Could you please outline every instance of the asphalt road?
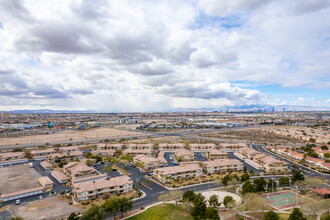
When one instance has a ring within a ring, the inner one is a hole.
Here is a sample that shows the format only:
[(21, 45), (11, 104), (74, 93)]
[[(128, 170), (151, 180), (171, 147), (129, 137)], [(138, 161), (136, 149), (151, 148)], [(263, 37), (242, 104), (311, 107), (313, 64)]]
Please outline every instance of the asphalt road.
[(208, 161), (208, 160), (205, 154), (205, 151), (194, 151), (194, 160), (197, 161)]
[(330, 174), (326, 174), (320, 173), (312, 169), (306, 167), (300, 164), (294, 162), (286, 158), (266, 150), (263, 145), (251, 144), (250, 146), (254, 149), (262, 152), (277, 159), (282, 160), (288, 163), (290, 167), (294, 166), (294, 165), (299, 167), (301, 172), (305, 175), (313, 177), (319, 176), (320, 177), (325, 177), (330, 178)]
[(174, 153), (170, 152), (164, 152), (164, 158), (166, 159), (167, 163), (166, 167), (167, 166), (174, 166), (178, 164), (174, 161), (175, 154), (174, 156)]

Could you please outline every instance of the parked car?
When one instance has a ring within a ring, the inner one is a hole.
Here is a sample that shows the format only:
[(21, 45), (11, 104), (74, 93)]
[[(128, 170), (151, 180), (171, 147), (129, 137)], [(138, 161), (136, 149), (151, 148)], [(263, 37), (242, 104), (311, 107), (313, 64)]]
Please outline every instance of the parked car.
[(104, 164), (103, 160), (102, 162), (101, 160), (100, 164)]
[(15, 202), (16, 205), (19, 205), (21, 203), (19, 199), (18, 198)]
[(50, 194), (53, 195), (57, 193), (55, 191), (51, 191)]
[(121, 176), (125, 174), (120, 172), (119, 175)]
[(112, 169), (112, 171), (117, 171), (117, 169)]
[(64, 192), (69, 193), (70, 193), (70, 191), (72, 190), (68, 189)]
[(44, 197), (40, 195), (39, 198), (39, 200), (42, 200), (43, 198)]

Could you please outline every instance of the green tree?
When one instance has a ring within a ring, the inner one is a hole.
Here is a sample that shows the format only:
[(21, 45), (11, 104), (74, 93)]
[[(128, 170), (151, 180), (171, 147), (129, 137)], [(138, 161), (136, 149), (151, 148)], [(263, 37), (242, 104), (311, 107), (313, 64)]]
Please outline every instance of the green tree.
[(248, 173), (244, 173), (241, 177), (241, 182), (244, 182), (250, 179), (250, 175)]
[(84, 220), (92, 220), (90, 219), (99, 220), (103, 220), (105, 218), (106, 214), (105, 210), (100, 206), (98, 205), (92, 205), (91, 208), (90, 208), (82, 215), (81, 219)]
[(273, 211), (270, 211), (266, 212), (264, 216), (264, 220), (279, 220), (279, 218), (278, 214)]
[(297, 170), (293, 170), (292, 173), (293, 177), (291, 179), (292, 184), (293, 184), (297, 181), (303, 181), (305, 178), (303, 174), (299, 171)]
[(324, 157), (326, 158), (330, 158), (330, 153), (324, 153)]
[(189, 191), (185, 191), (182, 196), (183, 201), (187, 201), (188, 202), (189, 210), (190, 208), (190, 203), (194, 200), (195, 196), (195, 193), (191, 190), (187, 190)]
[(25, 150), (24, 152), (24, 156), (29, 159), (32, 159), (32, 155), (30, 150)]
[(280, 177), (279, 180), (279, 186), (284, 187), (285, 186), (289, 186), (289, 177)]
[(209, 199), (208, 202), (210, 206), (214, 208), (218, 208), (221, 204), (221, 202), (219, 202), (218, 197), (216, 195), (212, 195)]
[(116, 214), (119, 210), (119, 199), (117, 198), (113, 198), (111, 199), (106, 201), (102, 206), (107, 214), (110, 215), (112, 214), (115, 219)]
[(14, 217), (10, 218), (10, 220), (23, 220), (23, 218), (21, 217)]
[(228, 182), (231, 180), (231, 176), (230, 175), (226, 175), (221, 181), (221, 182), (226, 188), (228, 186)]
[(277, 184), (276, 181), (272, 180), (274, 179), (269, 179), (268, 183), (267, 184), (267, 189), (269, 192), (273, 190), (276, 191)]
[(261, 192), (265, 191), (265, 187), (267, 183), (264, 179), (265, 178), (261, 177), (256, 179), (253, 181), (253, 184), (255, 192)]
[(129, 199), (125, 197), (119, 198), (119, 202), (118, 200), (119, 206), (119, 210), (121, 213), (121, 218), (124, 212), (125, 214), (128, 210), (132, 209), (133, 205), (133, 204), (132, 200)]
[(242, 172), (247, 173), (247, 169), (244, 165), (243, 170), (244, 171)]
[(226, 196), (223, 201), (224, 206), (227, 207), (230, 202), (233, 201), (233, 197), (231, 196)]
[(288, 219), (289, 220), (306, 220), (306, 219), (303, 215), (303, 213), (298, 209), (300, 208), (294, 208), (294, 209), (290, 215)]
[(88, 166), (92, 166), (94, 163), (94, 162), (88, 159), (86, 162), (87, 167)]
[(67, 220), (79, 220), (79, 218), (77, 214), (75, 213), (71, 213)]
[(310, 142), (315, 143), (316, 141), (316, 139), (314, 138), (310, 138), (309, 140)]
[(250, 193), (254, 192), (254, 187), (249, 180), (247, 181), (243, 184), (242, 190), (242, 194), (245, 195), (246, 193)]
[(194, 201), (194, 205), (192, 209), (191, 210), (191, 214), (194, 219), (198, 220), (205, 219), (205, 215), (207, 207), (206, 208), (205, 197), (200, 193), (199, 193), (195, 195)]
[(218, 210), (216, 209), (211, 207), (207, 207), (205, 214), (205, 219), (214, 220), (220, 220), (220, 215), (219, 217)]
[(323, 150), (329, 150), (329, 149), (326, 145), (322, 145), (321, 148)]
[(112, 166), (108, 166), (104, 167), (103, 171), (109, 173), (112, 171)]

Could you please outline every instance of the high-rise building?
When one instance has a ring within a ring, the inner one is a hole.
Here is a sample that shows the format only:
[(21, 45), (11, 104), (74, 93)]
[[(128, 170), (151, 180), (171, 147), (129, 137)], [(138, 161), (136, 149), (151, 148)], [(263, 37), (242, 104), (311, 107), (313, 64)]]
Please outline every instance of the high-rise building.
[(10, 113), (5, 112), (1, 112), (1, 119), (9, 119), (10, 117)]

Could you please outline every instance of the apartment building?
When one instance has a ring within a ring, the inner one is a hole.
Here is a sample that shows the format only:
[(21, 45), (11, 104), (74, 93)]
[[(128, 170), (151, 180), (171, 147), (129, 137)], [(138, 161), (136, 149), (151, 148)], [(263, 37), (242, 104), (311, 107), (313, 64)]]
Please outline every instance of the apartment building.
[(77, 146), (69, 146), (67, 147), (60, 147), (59, 149), (60, 153), (69, 153), (75, 151), (79, 151), (79, 147)]
[(49, 170), (53, 170), (53, 167), (51, 163), (50, 165), (50, 163), (46, 161), (42, 161), (41, 163), (40, 161), (40, 164), (44, 169)]
[(9, 152), (7, 153), (1, 153), (0, 156), (0, 161), (5, 161), (12, 160), (23, 159), (25, 156), (24, 152)]
[(113, 157), (116, 151), (117, 150), (110, 149), (106, 149), (108, 150), (96, 150), (92, 152), (92, 154), (100, 156), (105, 158), (109, 158)]
[(231, 150), (235, 149), (238, 150), (242, 148), (247, 148), (248, 146), (247, 144), (243, 143), (238, 143), (234, 144), (230, 143), (223, 143), (219, 144), (219, 147), (222, 149), (233, 149)]
[(185, 148), (185, 144), (182, 143), (172, 144), (163, 143), (158, 145), (160, 151), (161, 150), (173, 150)]
[(207, 151), (206, 150), (206, 154), (209, 160), (220, 159), (228, 159), (229, 157), (228, 153), (224, 152), (223, 150), (211, 149)]
[(223, 173), (233, 171), (239, 171), (243, 170), (244, 166), (242, 162), (238, 160), (234, 159), (216, 159), (212, 161), (210, 161), (202, 162), (204, 166), (203, 167), (205, 172), (209, 174), (216, 173)]
[(113, 195), (120, 194), (132, 191), (133, 187), (133, 180), (129, 177), (126, 175), (118, 177), (112, 178), (108, 180), (103, 179), (90, 182), (82, 182), (74, 184), (73, 185), (73, 191), (74, 197), (76, 201), (82, 201), (86, 200), (93, 199), (100, 197)]
[(190, 150), (195, 151), (201, 150), (205, 150), (216, 149), (216, 145), (212, 143), (207, 143), (209, 144), (190, 144), (189, 146)]
[(87, 177), (92, 176), (99, 175), (99, 172), (95, 169), (86, 165), (86, 164), (78, 162), (69, 162), (68, 164), (64, 165), (63, 169), (65, 174), (71, 178), (71, 180), (75, 180), (75, 179)]
[(80, 151), (70, 151), (72, 152), (62, 153), (58, 153), (47, 155), (47, 159), (49, 162), (53, 162), (57, 159), (61, 159), (72, 160), (70, 161), (75, 160), (81, 160), (83, 157), (83, 153)]
[(146, 155), (141, 154), (134, 157), (134, 163), (138, 164), (139, 163), (143, 164), (143, 169), (147, 170), (152, 169), (158, 168), (164, 166), (164, 162), (161, 160), (157, 158), (156, 158)]
[(64, 184), (62, 183), (66, 183), (68, 182), (70, 178), (64, 174), (64, 173), (60, 171), (54, 170), (55, 171), (51, 171), (51, 175), (61, 183)]
[(125, 145), (123, 144), (111, 144), (107, 143), (109, 144), (99, 144), (97, 147), (98, 150), (123, 150), (125, 149)]
[(49, 190), (53, 189), (53, 185), (54, 185), (53, 181), (48, 177), (46, 176), (42, 176), (44, 177), (40, 177), (39, 176), (38, 181), (45, 190)]
[(126, 154), (134, 156), (133, 157), (138, 155), (141, 154), (152, 156), (153, 152), (153, 150), (151, 149), (126, 149), (121, 153)]
[(154, 174), (156, 178), (160, 181), (164, 183), (175, 179), (189, 178), (198, 177), (203, 175), (203, 169), (197, 164), (190, 164), (188, 165), (183, 166), (167, 167), (159, 168), (154, 171)]
[(194, 155), (193, 151), (188, 150), (183, 148), (184, 149), (180, 149), (175, 151), (175, 155), (178, 161), (179, 161), (180, 158), (181, 160), (182, 161), (190, 161), (194, 160)]
[(133, 149), (138, 150), (149, 149), (153, 150), (154, 148), (154, 144), (128, 144), (126, 147), (126, 149)]
[(166, 161), (164, 154), (166, 153), (164, 151), (160, 151), (157, 158), (161, 163), (166, 164), (168, 163), (167, 160)]
[(31, 152), (31, 156), (32, 154), (33, 158), (44, 156), (49, 156), (47, 155), (58, 153), (54, 150), (56, 149), (47, 149), (43, 150), (32, 150)]
[(245, 156), (250, 159), (252, 159), (257, 155), (262, 153), (260, 152), (250, 148), (243, 148), (241, 149), (240, 150), (241, 154)]
[(263, 166), (265, 171), (268, 172), (283, 172), (287, 171), (288, 167), (288, 165), (286, 162), (279, 160), (278, 160), (274, 158), (269, 156), (266, 156), (256, 160), (256, 162)]

